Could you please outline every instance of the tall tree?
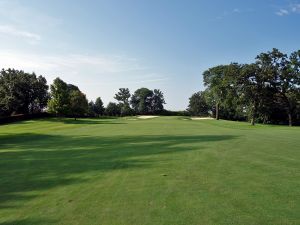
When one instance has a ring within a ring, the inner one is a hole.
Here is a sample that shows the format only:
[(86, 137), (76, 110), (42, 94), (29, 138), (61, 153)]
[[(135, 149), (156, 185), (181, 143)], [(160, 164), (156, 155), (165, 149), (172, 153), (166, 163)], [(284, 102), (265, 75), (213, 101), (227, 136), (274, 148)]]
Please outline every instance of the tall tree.
[(116, 93), (114, 98), (121, 103), (125, 105), (125, 104), (129, 104), (129, 99), (131, 96), (130, 92), (128, 88), (120, 88), (117, 94)]
[(219, 119), (219, 113), (220, 105), (222, 101), (224, 98), (225, 89), (223, 85), (223, 81), (224, 73), (225, 66), (221, 65), (209, 69), (207, 70), (203, 73), (204, 85), (208, 87), (209, 88), (215, 102), (215, 117), (218, 121)]
[[(215, 117), (218, 121), (220, 117), (220, 109), (222, 105), (224, 109), (228, 108), (226, 105), (230, 104), (232, 105), (233, 98), (238, 96), (236, 89), (236, 77), (240, 70), (240, 65), (236, 63), (233, 63), (229, 65), (221, 65), (214, 67), (210, 68), (203, 73), (204, 84), (209, 90), (211, 96), (215, 103)], [(231, 96), (231, 98), (226, 98), (227, 96)]]
[(106, 108), (105, 110), (105, 114), (109, 116), (119, 116), (121, 113), (121, 109), (119, 105), (115, 103), (109, 102), (109, 103)]
[(96, 115), (95, 110), (95, 103), (92, 101), (91, 100), (88, 104), (88, 111), (87, 112), (88, 116), (93, 117), (97, 116)]
[(51, 98), (48, 103), (48, 111), (57, 115), (68, 115), (70, 112), (70, 94), (68, 86), (64, 81), (59, 78), (56, 78), (53, 82), (53, 83), (50, 87), (50, 91)]
[(269, 78), (269, 82), (272, 87), (276, 89), (277, 95), (277, 103), (281, 105), (285, 109), (288, 118), (289, 126), (292, 126), (293, 122), (292, 120), (293, 114), (297, 106), (297, 92), (299, 91), (300, 79), (299, 67), (300, 61), (299, 59), (300, 55), (300, 51), (292, 53), (289, 57), (285, 54), (274, 48), (273, 50), (266, 53), (261, 53), (257, 58), (257, 63), (262, 67), (264, 76)]
[(200, 91), (200, 92), (195, 93), (190, 97), (189, 101), (188, 112), (193, 116), (208, 116), (209, 114), (209, 106), (206, 101), (206, 99), (205, 92)]
[(130, 102), (132, 106), (136, 113), (141, 114), (147, 114), (151, 113), (152, 105), (152, 103), (153, 91), (146, 88), (141, 88), (137, 90), (136, 90), (132, 96), (131, 100)]
[(5, 70), (3, 69), (0, 74), (0, 110), (1, 114), (9, 116), (13, 113), (20, 113), (25, 114), (39, 112), (44, 108), (46, 103), (48, 99), (48, 87), (47, 82), (45, 78), (41, 76), (37, 77), (34, 73), (29, 74), (22, 71), (11, 69)]
[(158, 89), (154, 89), (153, 92), (152, 101), (152, 105), (151, 110), (154, 114), (158, 114), (162, 112), (164, 108), (164, 104), (166, 104), (165, 101), (163, 93)]
[(94, 111), (97, 116), (103, 115), (105, 110), (102, 99), (99, 97), (98, 97), (95, 102), (94, 107)]
[(49, 88), (47, 84), (47, 81), (43, 76), (39, 76), (35, 79), (34, 80), (32, 86), (33, 87), (33, 91), (32, 96), (29, 107), (29, 111), (32, 113), (41, 112), (47, 105), (47, 103), (50, 97), (48, 91)]
[(265, 88), (265, 84), (267, 80), (265, 80), (260, 68), (258, 64), (254, 63), (247, 65), (249, 64), (244, 65), (242, 70), (241, 75), (239, 78), (239, 82), (241, 86), (243, 92), (243, 96), (246, 101), (246, 105), (248, 105), (250, 110), (251, 124), (254, 125), (256, 120), (259, 106), (263, 99), (264, 95)]
[(117, 94), (116, 93), (114, 98), (119, 102), (119, 105), (121, 109), (121, 115), (123, 116), (132, 115), (133, 113), (131, 108), (130, 107), (129, 100), (131, 96), (130, 92), (128, 88), (120, 88), (118, 93)]
[(83, 116), (87, 113), (88, 109), (88, 102), (86, 98), (85, 94), (84, 94), (78, 90), (71, 90), (70, 95), (70, 104), (69, 112), (70, 110), (70, 115), (74, 117), (75, 121), (77, 118), (78, 117)]

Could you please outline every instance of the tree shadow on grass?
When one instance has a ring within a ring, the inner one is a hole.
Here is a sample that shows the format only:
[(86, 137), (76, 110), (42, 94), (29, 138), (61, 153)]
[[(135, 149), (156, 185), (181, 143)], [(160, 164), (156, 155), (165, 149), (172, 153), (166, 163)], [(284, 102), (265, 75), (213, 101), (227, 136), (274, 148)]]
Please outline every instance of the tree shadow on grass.
[(57, 224), (55, 221), (47, 220), (43, 220), (27, 219), (24, 219), (20, 220), (12, 220), (5, 222), (1, 223), (0, 221), (0, 225), (42, 225), (40, 224), (44, 225)]
[(95, 118), (89, 119), (91, 118), (85, 119), (87, 118), (81, 119), (83, 118), (77, 118), (76, 120), (73, 118), (46, 118), (48, 119), (43, 119), (43, 121), (60, 122), (64, 123), (65, 124), (84, 124), (89, 125), (106, 124), (126, 124), (125, 122), (121, 122), (116, 118)]
[[(90, 125), (109, 124), (107, 125), (113, 124), (117, 125), (124, 124), (128, 124), (123, 120), (121, 120), (117, 117), (109, 117), (89, 118), (77, 118), (76, 120), (73, 118), (55, 117), (52, 117), (48, 118), (43, 118), (35, 119), (35, 121), (39, 121), (52, 122), (68, 124), (77, 124)], [(21, 121), (16, 121), (12, 123), (14, 124), (25, 124), (33, 120), (25, 120)], [(0, 126), (2, 125), (1, 123)]]
[(181, 152), (204, 149), (207, 142), (216, 142), (225, 141), (237, 138), (237, 136), (227, 135), (206, 135), (184, 136), (116, 136), (109, 137), (73, 136), (46, 135), (27, 133), (28, 134), (4, 135), (0, 135), (0, 208), (16, 207), (21, 202), (25, 202), (35, 197), (34, 195), (29, 195), (29, 192), (33, 191), (50, 189), (56, 187), (85, 182), (87, 178), (81, 178), (80, 175), (85, 173), (92, 172), (103, 173), (115, 170), (120, 170), (144, 168), (152, 167), (161, 160), (158, 155), (178, 154)]

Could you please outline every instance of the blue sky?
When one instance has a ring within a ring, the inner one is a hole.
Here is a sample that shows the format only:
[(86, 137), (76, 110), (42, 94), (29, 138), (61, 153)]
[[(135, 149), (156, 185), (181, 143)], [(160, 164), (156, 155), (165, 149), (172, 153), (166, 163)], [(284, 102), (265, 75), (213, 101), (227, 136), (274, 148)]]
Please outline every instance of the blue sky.
[(220, 1), (132, 0), (109, 0), (105, 1), (87, 0), (53, 0), (49, 1), (39, 0), (0, 0), (0, 66), (5, 68), (12, 67), (30, 72), (34, 71), (46, 77), (49, 83), (58, 76), (67, 82), (77, 85), (87, 96), (89, 100), (101, 96), (106, 104), (112, 100), (119, 87), (128, 87), (132, 92), (140, 87), (159, 88), (164, 92), (167, 104), (165, 108), (175, 110), (184, 110), (188, 104), (188, 99), (192, 93), (204, 89), (202, 82), (202, 72), (206, 69), (215, 65), (233, 62), (247, 63), (252, 62), (259, 52), (271, 50), (274, 46), (287, 53), (299, 49), (300, 31), (299, 27), (300, 17), (300, 1), (270, 0), (236, 1)]

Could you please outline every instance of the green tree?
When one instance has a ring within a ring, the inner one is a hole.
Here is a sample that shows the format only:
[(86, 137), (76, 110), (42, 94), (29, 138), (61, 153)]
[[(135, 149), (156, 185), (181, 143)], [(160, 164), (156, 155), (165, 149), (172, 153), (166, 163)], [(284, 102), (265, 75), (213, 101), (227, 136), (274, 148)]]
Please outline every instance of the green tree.
[(208, 116), (209, 114), (210, 109), (208, 103), (207, 105), (206, 99), (205, 92), (201, 91), (196, 93), (195, 93), (189, 98), (189, 102), (188, 111), (192, 116)]
[(98, 97), (95, 102), (94, 109), (95, 114), (98, 116), (103, 115), (105, 110), (102, 99), (99, 97)]
[(70, 94), (68, 86), (64, 81), (59, 78), (56, 78), (53, 82), (53, 83), (50, 87), (50, 92), (51, 98), (48, 103), (48, 111), (57, 115), (69, 115), (70, 113)]
[(135, 113), (133, 109), (131, 108), (129, 104), (123, 104), (125, 105), (119, 104), (119, 106), (121, 110), (121, 116), (131, 116), (135, 115)]
[(120, 88), (117, 94), (116, 93), (114, 98), (119, 102), (125, 105), (126, 104), (130, 105), (129, 104), (129, 99), (131, 96), (130, 92), (128, 88)]
[(41, 76), (37, 77), (34, 73), (29, 74), (22, 71), (11, 69), (5, 70), (3, 69), (0, 74), (0, 114), (8, 116), (14, 113), (20, 113), (25, 114), (38, 112), (42, 111), (45, 106), (48, 99), (48, 87), (47, 82), (45, 78)]
[(275, 48), (273, 50), (266, 53), (262, 53), (257, 56), (257, 62), (260, 66), (264, 77), (268, 77), (269, 85), (275, 89), (276, 89), (276, 103), (280, 104), (281, 108), (284, 108), (286, 112), (288, 118), (289, 126), (292, 126), (293, 122), (293, 115), (297, 107), (298, 102), (297, 97), (297, 92), (299, 91), (300, 79), (299, 67), (300, 63), (300, 51), (293, 52), (289, 57)]
[(117, 94), (116, 93), (114, 98), (119, 102), (119, 105), (121, 109), (121, 115), (124, 116), (132, 115), (133, 114), (133, 110), (130, 107), (130, 105), (129, 100), (131, 96), (130, 92), (128, 88), (120, 88)]
[(71, 90), (70, 95), (70, 102), (69, 107), (70, 115), (74, 117), (75, 121), (76, 119), (77, 118), (83, 116), (87, 113), (88, 109), (88, 102), (86, 98), (85, 94), (84, 94), (78, 90)]
[(32, 88), (33, 92), (31, 96), (31, 100), (29, 106), (29, 112), (34, 113), (41, 112), (47, 105), (47, 103), (50, 97), (48, 92), (49, 86), (47, 85), (47, 81), (43, 76), (39, 76), (35, 79), (34, 77), (34, 80), (32, 84)]
[(131, 100), (130, 102), (134, 110), (137, 114), (147, 114), (151, 113), (152, 107), (152, 103), (153, 91), (146, 88), (141, 88), (137, 90), (136, 90), (132, 96)]
[[(239, 94), (237, 87), (237, 77), (240, 71), (240, 65), (236, 63), (233, 63), (229, 65), (222, 65), (210, 68), (203, 73), (204, 84), (207, 88), (212, 99), (215, 105), (214, 109), (215, 117), (218, 121), (222, 112), (223, 115), (228, 114), (224, 117), (230, 118), (234, 117), (237, 113), (235, 109), (238, 103)], [(220, 113), (221, 108), (224, 110)]]
[(88, 116), (93, 117), (97, 116), (96, 115), (95, 110), (95, 103), (92, 101), (91, 100), (88, 104), (88, 111), (87, 112)]
[(249, 111), (250, 116), (251, 120), (251, 124), (254, 125), (256, 120), (259, 108), (259, 107), (264, 99), (263, 100), (264, 95), (266, 79), (265, 80), (261, 70), (261, 69), (257, 63), (252, 63), (254, 64), (247, 64), (243, 66), (242, 70), (241, 75), (239, 78), (239, 82), (241, 86), (243, 92), (243, 96), (246, 101), (246, 104), (250, 110)]
[(152, 113), (157, 114), (161, 113), (164, 109), (164, 104), (166, 104), (165, 101), (163, 93), (158, 89), (154, 89), (153, 91), (153, 95), (151, 101), (152, 101), (152, 105), (151, 109)]
[(225, 67), (224, 65), (220, 65), (209, 69), (207, 70), (203, 73), (204, 85), (209, 89), (211, 94), (213, 97), (215, 104), (215, 117), (218, 121), (219, 119), (219, 111), (221, 102), (223, 101), (225, 97), (224, 96), (226, 89), (223, 84), (224, 73)]
[(105, 114), (109, 116), (119, 116), (121, 113), (121, 109), (119, 105), (115, 103), (109, 102), (109, 103), (106, 108), (105, 110)]

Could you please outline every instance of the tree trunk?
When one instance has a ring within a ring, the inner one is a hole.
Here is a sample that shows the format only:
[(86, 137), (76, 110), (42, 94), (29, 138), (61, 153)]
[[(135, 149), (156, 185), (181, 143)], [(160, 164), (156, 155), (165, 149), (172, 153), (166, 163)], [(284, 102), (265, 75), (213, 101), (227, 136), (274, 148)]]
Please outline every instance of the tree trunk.
[(283, 93), (282, 96), (284, 100), (286, 103), (286, 108), (288, 116), (288, 120), (290, 128), (292, 125), (292, 111), (293, 111), (292, 109), (291, 102), (290, 102), (288, 97), (287, 97), (285, 93)]
[(267, 116), (265, 115), (263, 120), (263, 124), (266, 124), (267, 122)]
[(254, 126), (255, 124), (256, 114), (257, 108), (257, 104), (255, 103), (254, 102), (252, 116), (251, 121), (251, 125)]
[(219, 103), (216, 103), (216, 120), (219, 120)]
[(292, 115), (289, 111), (288, 114), (289, 126), (292, 126)]
[(254, 126), (255, 124), (255, 118), (253, 116), (251, 120), (251, 125)]

